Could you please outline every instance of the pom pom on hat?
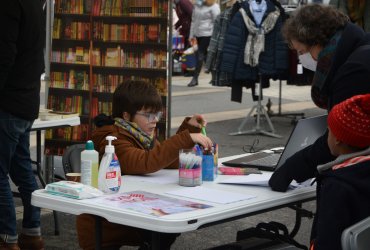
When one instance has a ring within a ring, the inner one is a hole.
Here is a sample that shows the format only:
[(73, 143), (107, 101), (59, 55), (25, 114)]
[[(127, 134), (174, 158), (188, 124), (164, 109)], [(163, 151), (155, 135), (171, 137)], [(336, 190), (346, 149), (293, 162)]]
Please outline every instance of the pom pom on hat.
[(363, 148), (370, 146), (370, 93), (365, 95), (358, 95), (348, 99), (340, 103), (333, 107), (329, 114), (328, 119), (328, 125), (331, 131), (338, 140), (348, 145), (356, 147)]

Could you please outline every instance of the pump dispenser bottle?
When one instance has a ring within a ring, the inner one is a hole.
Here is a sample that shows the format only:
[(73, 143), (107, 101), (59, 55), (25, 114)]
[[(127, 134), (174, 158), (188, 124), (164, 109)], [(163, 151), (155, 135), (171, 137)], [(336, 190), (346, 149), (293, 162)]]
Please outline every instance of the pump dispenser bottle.
[(98, 174), (99, 156), (98, 152), (94, 149), (94, 144), (90, 139), (86, 144), (85, 148), (86, 149), (81, 152), (81, 183), (87, 185), (94, 186), (92, 187), (98, 188)]
[(115, 149), (111, 142), (117, 138), (113, 136), (107, 136), (106, 139), (108, 141), (108, 145), (105, 148), (105, 152), (101, 161), (99, 169), (98, 185), (98, 189), (106, 193), (116, 193), (119, 191), (121, 184), (121, 174), (120, 165), (117, 157), (115, 154)]

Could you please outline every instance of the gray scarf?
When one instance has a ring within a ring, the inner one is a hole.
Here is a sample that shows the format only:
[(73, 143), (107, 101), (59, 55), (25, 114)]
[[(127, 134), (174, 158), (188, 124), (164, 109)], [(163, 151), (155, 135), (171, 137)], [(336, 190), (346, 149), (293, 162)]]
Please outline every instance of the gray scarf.
[(321, 173), (326, 170), (331, 168), (335, 165), (339, 164), (349, 159), (360, 156), (370, 155), (370, 147), (361, 151), (349, 154), (341, 155), (335, 160), (325, 164), (321, 165), (318, 166), (317, 169), (319, 173)]
[(274, 27), (278, 18), (280, 17), (280, 12), (278, 8), (274, 11), (268, 14), (261, 24), (261, 27), (257, 28), (254, 22), (248, 16), (246, 12), (243, 8), (238, 9), (242, 15), (244, 21), (247, 28), (249, 32), (245, 48), (244, 55), (244, 63), (253, 67), (258, 66), (259, 57), (260, 53), (264, 51), (265, 41), (265, 34), (269, 33)]

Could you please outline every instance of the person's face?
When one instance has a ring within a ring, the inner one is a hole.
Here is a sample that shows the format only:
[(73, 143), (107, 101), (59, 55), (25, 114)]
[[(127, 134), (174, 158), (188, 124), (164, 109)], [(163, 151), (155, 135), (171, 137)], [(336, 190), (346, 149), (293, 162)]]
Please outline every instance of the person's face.
[(310, 46), (303, 43), (297, 41), (293, 39), (292, 41), (291, 39), (290, 45), (291, 49), (292, 49), (296, 50), (298, 55), (302, 55), (306, 53), (310, 53), (313, 59), (317, 61), (318, 60), (318, 56), (322, 49), (323, 48), (319, 45), (316, 45)]
[(130, 120), (135, 123), (147, 134), (153, 137), (156, 126), (157, 123), (160, 119), (162, 115), (162, 112), (157, 112), (153, 113), (150, 109), (142, 109), (138, 111), (137, 111), (133, 118)]
[(338, 141), (332, 132), (331, 131), (329, 127), (329, 130), (328, 137), (327, 141), (330, 151), (333, 156), (338, 156), (340, 154), (339, 149), (339, 143)]

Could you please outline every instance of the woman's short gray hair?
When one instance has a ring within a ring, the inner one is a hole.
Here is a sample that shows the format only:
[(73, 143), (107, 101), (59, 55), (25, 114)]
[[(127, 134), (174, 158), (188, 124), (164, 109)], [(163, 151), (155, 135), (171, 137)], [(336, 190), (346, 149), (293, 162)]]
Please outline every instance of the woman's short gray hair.
[(288, 43), (294, 40), (310, 46), (317, 45), (325, 46), (336, 32), (344, 27), (349, 21), (349, 17), (343, 13), (331, 6), (316, 4), (310, 4), (299, 8), (293, 16), (287, 19), (282, 29), (283, 35)]

